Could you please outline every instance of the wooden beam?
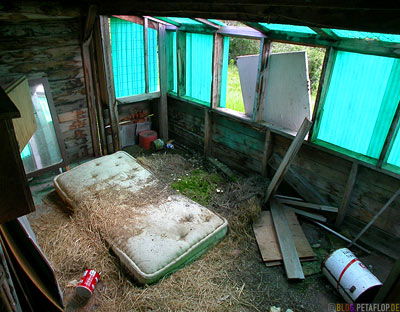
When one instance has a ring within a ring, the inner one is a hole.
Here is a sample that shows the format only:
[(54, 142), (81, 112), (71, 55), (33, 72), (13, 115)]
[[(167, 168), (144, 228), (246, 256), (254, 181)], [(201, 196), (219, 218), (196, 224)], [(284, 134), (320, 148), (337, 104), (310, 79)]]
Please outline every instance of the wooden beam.
[(268, 160), (269, 158), (272, 154), (272, 147), (273, 149), (272, 137), (271, 132), (268, 128), (265, 133), (265, 139), (263, 156), (262, 163), (262, 172), (261, 172), (264, 177), (268, 176)]
[(186, 33), (178, 30), (177, 33), (177, 67), (178, 92), (178, 96), (184, 96), (186, 93)]
[(160, 98), (161, 94), (160, 90), (155, 92), (147, 93), (124, 97), (118, 98), (117, 102), (120, 104), (131, 104), (137, 102), (138, 102)]
[(315, 118), (316, 118), (319, 107), (321, 97), (322, 87), (324, 84), (324, 82), (326, 74), (326, 70), (329, 58), (330, 52), (330, 48), (325, 50), (325, 53), (321, 71), (316, 97), (311, 120), (314, 122), (310, 130), (308, 138), (308, 141), (311, 141), (314, 128), (315, 124)]
[(338, 213), (338, 208), (335, 207), (322, 205), (310, 203), (302, 201), (293, 200), (289, 199), (278, 198), (279, 201), (283, 204), (285, 204), (293, 206), (308, 208), (310, 209), (328, 212)]
[(207, 157), (211, 155), (212, 134), (212, 117), (211, 112), (210, 110), (206, 110), (204, 111), (205, 115), (204, 134), (204, 155)]
[(257, 72), (256, 84), (254, 101), (253, 114), (252, 120), (256, 122), (264, 120), (265, 92), (265, 87), (268, 82), (267, 79), (269, 78), (266, 76), (267, 72), (267, 67), (270, 54), (271, 50), (271, 42), (264, 39), (262, 39), (260, 45), (260, 51)]
[(222, 74), (223, 60), (224, 38), (222, 35), (215, 33), (214, 38), (213, 52), (212, 81), (211, 107), (216, 108), (220, 106), (221, 88)]
[(291, 163), (295, 157), (301, 146), (312, 124), (307, 118), (305, 118), (295, 138), (292, 142), (280, 165), (270, 183), (266, 192), (264, 202), (267, 203), (271, 196), (276, 190), (282, 181)]
[(219, 29), (222, 27), (218, 25), (211, 22), (206, 19), (200, 18), (194, 18), (195, 21), (196, 19), (196, 21), (201, 23), (213, 29)]
[(326, 28), (310, 27), (313, 31), (315, 31), (318, 35), (324, 39), (330, 40), (334, 39), (335, 40), (340, 40), (340, 39), (334, 32), (329, 29)]
[(108, 94), (107, 103), (109, 110), (110, 119), (112, 135), (113, 149), (114, 152), (121, 150), (119, 135), (119, 125), (118, 108), (116, 99), (115, 94), (112, 61), (111, 45), (109, 27), (110, 27), (108, 18), (104, 16), (101, 16), (100, 19), (102, 38), (104, 57), (105, 70), (106, 82)]
[(381, 168), (385, 159), (387, 159), (387, 152), (391, 149), (389, 148), (393, 143), (393, 139), (395, 136), (397, 130), (398, 132), (398, 126), (400, 118), (400, 102), (399, 102), (393, 119), (387, 135), (381, 152), (378, 160), (377, 167)]
[(148, 50), (148, 22), (147, 18), (144, 18), (143, 29), (143, 35), (144, 55), (144, 59), (145, 79), (145, 93), (149, 93), (149, 69)]
[(163, 17), (155, 16), (155, 18), (164, 22), (170, 24), (174, 26), (179, 27), (181, 26), (181, 24), (170, 19)]
[(166, 142), (168, 139), (168, 122), (167, 99), (168, 86), (167, 67), (167, 59), (166, 36), (166, 32), (165, 25), (159, 24), (158, 36), (159, 54), (159, 64), (160, 86), (160, 99), (158, 103), (158, 116), (159, 134), (162, 139)]
[(249, 27), (233, 26), (224, 26), (217, 30), (217, 33), (225, 36), (238, 37), (246, 37), (250, 38), (255, 39), (267, 38), (267, 36), (263, 33), (255, 29)]
[(342, 224), (348, 209), (349, 204), (350, 204), (353, 191), (357, 176), (358, 170), (358, 165), (357, 163), (353, 163), (348, 178), (346, 186), (341, 204), (337, 217), (336, 216), (335, 226), (339, 228)]
[[(319, 85), (319, 95), (318, 102), (316, 102), (316, 106), (313, 113), (313, 124), (312, 131), (309, 136), (309, 141), (313, 141), (317, 138), (318, 132), (320, 125), (320, 121), (323, 109), (323, 104), (325, 101), (328, 91), (332, 75), (337, 53), (337, 50), (330, 48), (328, 55), (325, 55), (327, 59), (326, 60), (326, 66), (323, 74), (322, 81), (322, 85)], [(325, 64), (325, 58), (324, 61)]]
[(152, 21), (156, 23), (165, 25), (166, 26), (171, 25), (173, 24), (164, 21), (158, 18), (157, 18), (150, 16), (143, 16), (143, 18), (147, 18), (147, 19)]
[(97, 9), (96, 5), (90, 5), (88, 11), (88, 12), (85, 23), (83, 34), (83, 42), (86, 42), (91, 37), (93, 29), (93, 25), (94, 25), (97, 13)]
[(304, 276), (302, 268), (289, 226), (284, 212), (284, 208), (276, 199), (272, 199), (270, 204), (270, 208), (273, 221), (279, 244), (282, 255), (283, 260), (286, 273), (288, 279), (304, 279)]
[(107, 144), (104, 124), (103, 111), (102, 107), (100, 85), (99, 73), (98, 66), (99, 68), (98, 62), (97, 64), (98, 59), (96, 55), (96, 51), (99, 47), (98, 43), (95, 42), (99, 39), (100, 26), (97, 19), (94, 27), (93, 34), (93, 39), (90, 48), (90, 54), (92, 69), (91, 67), (93, 78), (94, 87), (95, 95), (95, 104), (97, 116), (97, 121), (99, 137), (100, 147), (100, 153), (102, 156), (107, 155)]

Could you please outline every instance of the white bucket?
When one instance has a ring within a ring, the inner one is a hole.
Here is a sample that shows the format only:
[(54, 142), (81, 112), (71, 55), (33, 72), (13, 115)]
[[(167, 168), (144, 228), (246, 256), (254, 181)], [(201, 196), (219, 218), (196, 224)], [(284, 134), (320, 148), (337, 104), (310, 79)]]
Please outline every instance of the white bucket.
[(326, 257), (321, 266), (322, 272), (348, 303), (361, 302), (372, 302), (372, 301), (382, 284), (350, 250), (346, 248), (342, 248), (335, 251)]

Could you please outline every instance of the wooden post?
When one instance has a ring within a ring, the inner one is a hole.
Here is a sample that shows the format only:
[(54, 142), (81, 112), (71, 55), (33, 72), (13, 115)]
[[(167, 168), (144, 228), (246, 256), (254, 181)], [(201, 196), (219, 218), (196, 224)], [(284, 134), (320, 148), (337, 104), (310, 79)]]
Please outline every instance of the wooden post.
[(109, 28), (109, 22), (108, 17), (101, 16), (101, 27), (104, 56), (105, 73), (106, 81), (106, 85), (108, 93), (107, 103), (109, 108), (110, 121), (111, 125), (113, 148), (114, 152), (121, 150), (120, 142), (119, 137), (119, 125), (118, 108), (116, 99), (115, 94), (112, 61), (111, 46)]
[(216, 33), (214, 35), (213, 58), (212, 72), (213, 72), (212, 82), (211, 105), (212, 108), (216, 108), (220, 106), (220, 98), (222, 74), (223, 56), (224, 38), (225, 37), (221, 35)]
[(96, 105), (99, 130), (101, 147), (102, 155), (107, 155), (107, 142), (105, 130), (103, 111), (103, 103), (106, 103), (107, 99), (106, 81), (105, 77), (104, 64), (103, 51), (101, 42), (100, 21), (98, 17), (94, 26), (93, 35), (93, 55), (91, 56), (94, 61), (95, 67), (93, 71), (95, 74)]
[(292, 142), (282, 161), (275, 174), (266, 192), (265, 198), (264, 202), (267, 203), (271, 196), (276, 190), (283, 179), (285, 174), (300, 148), (312, 124), (307, 118), (305, 118), (296, 136)]
[(268, 160), (272, 153), (272, 149), (273, 147), (272, 142), (272, 138), (271, 131), (268, 129), (267, 128), (265, 135), (265, 141), (263, 157), (262, 164), (262, 176), (264, 176), (264, 177), (268, 175)]
[(340, 227), (342, 224), (347, 211), (349, 205), (351, 201), (352, 194), (354, 187), (358, 171), (358, 164), (357, 162), (353, 162), (351, 170), (349, 174), (346, 186), (341, 205), (339, 209), (338, 214), (336, 218), (335, 225), (336, 227)]
[(159, 23), (158, 32), (159, 56), (159, 62), (160, 84), (160, 95), (158, 111), (159, 131), (160, 137), (166, 142), (168, 139), (168, 121), (167, 98), (168, 86), (167, 67), (166, 34), (166, 30), (165, 25)]
[(324, 107), (319, 105), (324, 103), (326, 98), (333, 70), (337, 52), (335, 48), (329, 48), (329, 52), (327, 57), (325, 70), (323, 74), (321, 72), (322, 86), (320, 81), (318, 98), (316, 102), (313, 114), (313, 126), (310, 132), (308, 139), (310, 141), (315, 139), (319, 129), (320, 125), (320, 120), (323, 108)]
[(145, 17), (144, 16), (143, 23), (143, 31), (144, 55), (145, 75), (145, 93), (149, 93), (149, 72), (148, 53), (148, 19)]
[(99, 138), (98, 133), (98, 128), (96, 108), (95, 103), (94, 84), (92, 72), (92, 65), (90, 51), (90, 47), (92, 39), (93, 27), (95, 20), (97, 11), (96, 6), (91, 5), (89, 8), (87, 16), (83, 33), (83, 42), (81, 46), (83, 66), (85, 82), (88, 111), (91, 134), (92, 143), (94, 156), (98, 158), (101, 154)]
[(181, 31), (176, 30), (177, 36), (176, 34), (177, 40), (177, 72), (178, 92), (178, 96), (184, 96), (186, 93), (186, 33)]
[(254, 102), (253, 115), (252, 119), (256, 122), (263, 120), (264, 110), (263, 100), (265, 99), (264, 88), (267, 82), (265, 77), (267, 65), (270, 53), (271, 47), (271, 41), (266, 41), (263, 37), (261, 40), (259, 60), (257, 72), (256, 86), (255, 93)]
[(316, 115), (319, 107), (322, 89), (322, 87), (324, 84), (326, 72), (326, 70), (329, 58), (331, 48), (327, 48), (329, 49), (325, 49), (325, 53), (319, 81), (318, 88), (315, 101), (312, 115), (312, 119), (311, 119), (314, 123), (310, 130), (308, 138), (308, 142), (309, 140), (311, 142), (313, 130), (314, 128)]
[(400, 117), (400, 102), (399, 102), (393, 119), (386, 138), (380, 155), (378, 160), (377, 167), (381, 168), (383, 163), (386, 158), (388, 150), (389, 150), (392, 143), (392, 140), (395, 136), (396, 130), (399, 123)]
[(204, 155), (207, 157), (211, 155), (211, 151), (212, 131), (212, 118), (211, 114), (212, 114), (211, 110), (207, 109), (205, 111), (204, 109), (205, 115), (204, 135)]

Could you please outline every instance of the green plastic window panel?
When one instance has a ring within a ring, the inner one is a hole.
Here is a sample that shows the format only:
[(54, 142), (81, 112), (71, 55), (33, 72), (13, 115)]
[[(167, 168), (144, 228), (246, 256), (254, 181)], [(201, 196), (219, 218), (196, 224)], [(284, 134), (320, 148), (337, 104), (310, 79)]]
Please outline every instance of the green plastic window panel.
[(210, 104), (211, 94), (212, 70), (213, 39), (213, 35), (186, 33), (186, 96), (200, 101), (206, 103)]
[(168, 82), (168, 91), (173, 91), (171, 92), (177, 93), (177, 54), (176, 47), (177, 49), (176, 36), (176, 32), (174, 31), (168, 31), (166, 32), (167, 48), (167, 62), (168, 70), (167, 68)]
[(398, 126), (397, 133), (393, 139), (393, 143), (390, 150), (386, 163), (390, 165), (392, 165), (398, 167), (399, 170), (400, 168), (400, 130)]
[(379, 33), (365, 32), (347, 30), (331, 29), (332, 32), (336, 35), (341, 38), (363, 39), (371, 39), (380, 41), (391, 42), (400, 42), (400, 35), (388, 34)]
[(159, 91), (159, 76), (158, 55), (157, 38), (158, 34), (157, 30), (148, 27), (148, 60), (149, 82), (149, 92), (154, 92)]
[(289, 25), (283, 24), (278, 24), (262, 23), (258, 23), (268, 29), (273, 31), (292, 32), (310, 34), (315, 34), (317, 33), (310, 28), (306, 26)]
[(30, 156), (31, 154), (31, 152), (29, 144), (27, 144), (23, 150), (20, 154), (20, 155), (22, 159)]
[(227, 83), (228, 75), (228, 71), (229, 51), (229, 46), (230, 38), (228, 37), (224, 37), (223, 50), (222, 71), (221, 81), (220, 100), (220, 107), (226, 107)]
[[(110, 21), (111, 47), (114, 83), (116, 98), (131, 96), (145, 93), (145, 75), (144, 52), (143, 26), (138, 24), (112, 17)], [(159, 90), (158, 67), (157, 36), (157, 31), (148, 27), (148, 49), (149, 71), (149, 92), (153, 92)]]
[(185, 24), (188, 25), (202, 25), (202, 23), (198, 22), (197, 21), (190, 18), (174, 17), (166, 17), (169, 19), (183, 25)]
[(227, 25), (222, 22), (218, 20), (213, 19), (209, 19), (207, 20), (217, 25), (221, 26), (225, 26)]
[(400, 59), (338, 51), (337, 54), (325, 100), (321, 103), (322, 111), (316, 126), (316, 132), (313, 137), (316, 142), (348, 154), (361, 159), (377, 159), (380, 154), (398, 103), (400, 98)]

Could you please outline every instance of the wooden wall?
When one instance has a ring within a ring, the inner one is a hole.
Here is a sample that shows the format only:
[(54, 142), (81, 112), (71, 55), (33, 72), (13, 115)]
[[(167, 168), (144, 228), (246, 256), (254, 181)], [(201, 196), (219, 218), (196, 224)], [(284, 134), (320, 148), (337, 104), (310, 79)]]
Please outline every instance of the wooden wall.
[(62, 133), (69, 161), (75, 161), (93, 154), (89, 125), (83, 73), (81, 51), (79, 42), (80, 36), (80, 21), (76, 18), (71, 19), (45, 19), (38, 21), (25, 19), (20, 21), (0, 21), (0, 76), (19, 74), (38, 77), (44, 76), (48, 78)]
[[(265, 128), (256, 124), (242, 122), (218, 112), (214, 111), (212, 118), (213, 123), (211, 151), (212, 155), (233, 168), (246, 172), (261, 172), (265, 138)], [(348, 159), (343, 159), (320, 148), (316, 148), (314, 144), (306, 143), (301, 148), (294, 162), (294, 168), (306, 179), (334, 206), (339, 207), (341, 203), (348, 177), (352, 164)], [(346, 221), (354, 221), (363, 224), (367, 223), (372, 217), (400, 187), (400, 180), (366, 167), (360, 166), (353, 194)], [(184, 102), (168, 96), (168, 114), (170, 137), (181, 143), (203, 151), (204, 115), (205, 107)], [(400, 198), (399, 197), (375, 223), (375, 228), (383, 231), (391, 237), (400, 240)], [(290, 136), (276, 133), (272, 133), (273, 151), (283, 157), (291, 142)]]

